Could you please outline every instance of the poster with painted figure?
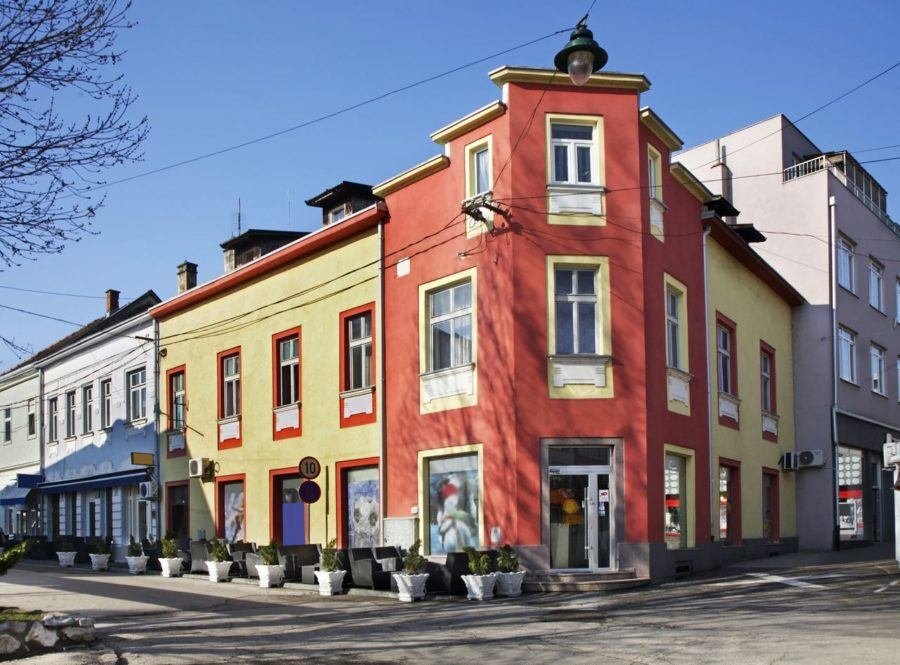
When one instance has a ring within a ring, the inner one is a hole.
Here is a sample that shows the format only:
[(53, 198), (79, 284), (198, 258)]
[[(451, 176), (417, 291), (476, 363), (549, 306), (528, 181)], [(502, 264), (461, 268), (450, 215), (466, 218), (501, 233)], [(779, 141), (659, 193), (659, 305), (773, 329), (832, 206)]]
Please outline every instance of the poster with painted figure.
[(350, 469), (346, 474), (347, 492), (347, 534), (349, 546), (353, 548), (364, 547), (373, 547), (379, 545), (380, 527), (378, 484), (378, 468)]
[(463, 455), (429, 461), (429, 542), (431, 555), (459, 551), (468, 546), (478, 548), (480, 544), (479, 501), (477, 455)]
[(226, 541), (230, 542), (241, 541), (245, 539), (244, 516), (244, 488), (242, 482), (228, 483), (223, 486), (223, 501), (224, 535)]

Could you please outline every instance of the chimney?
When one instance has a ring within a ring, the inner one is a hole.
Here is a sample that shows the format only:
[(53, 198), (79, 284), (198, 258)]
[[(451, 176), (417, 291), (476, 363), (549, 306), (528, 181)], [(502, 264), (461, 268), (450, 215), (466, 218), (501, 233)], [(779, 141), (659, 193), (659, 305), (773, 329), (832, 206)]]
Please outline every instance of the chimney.
[(108, 316), (119, 310), (119, 298), (120, 292), (113, 289), (108, 289), (106, 292), (106, 315)]
[(185, 261), (177, 267), (177, 292), (181, 294), (197, 286), (197, 264), (187, 261)]

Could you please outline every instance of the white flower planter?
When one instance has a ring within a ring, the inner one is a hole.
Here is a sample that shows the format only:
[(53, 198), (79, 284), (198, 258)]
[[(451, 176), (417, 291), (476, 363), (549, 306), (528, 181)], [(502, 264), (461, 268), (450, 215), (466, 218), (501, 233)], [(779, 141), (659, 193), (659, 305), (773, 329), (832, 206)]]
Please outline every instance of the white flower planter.
[(159, 558), (163, 577), (182, 577), (182, 569), (183, 559), (176, 557), (174, 558)]
[(496, 573), (496, 595), (508, 597), (519, 597), (522, 593), (522, 586), (526, 573), (525, 571), (519, 571), (515, 572), (500, 572)]
[(130, 574), (137, 574), (146, 573), (147, 563), (150, 557), (143, 555), (139, 556), (125, 556), (128, 566)]
[(493, 598), (496, 579), (496, 575), (493, 573), (486, 575), (465, 575), (461, 576), (467, 588), (467, 598), (470, 600), (488, 600)]
[(103, 570), (108, 570), (108, 565), (110, 557), (108, 553), (103, 554), (91, 553), (89, 555), (91, 562), (92, 570), (98, 571)]
[(396, 582), (398, 589), (398, 599), (402, 602), (412, 602), (417, 599), (424, 599), (426, 582), (430, 573), (406, 574), (408, 573), (394, 573), (393, 577)]
[(343, 589), (342, 584), (346, 571), (342, 570), (336, 571), (315, 571), (315, 575), (319, 585), (319, 592), (321, 596), (330, 596), (343, 593)]
[(231, 561), (216, 562), (207, 560), (206, 563), (210, 582), (226, 582), (230, 580), (230, 570), (233, 562)]
[(74, 551), (63, 551), (61, 552), (56, 552), (59, 560), (59, 567), (73, 567), (75, 558), (77, 553)]
[(284, 581), (284, 566), (277, 564), (271, 565), (257, 564), (257, 568), (259, 579), (259, 586), (262, 588), (279, 587), (283, 585)]

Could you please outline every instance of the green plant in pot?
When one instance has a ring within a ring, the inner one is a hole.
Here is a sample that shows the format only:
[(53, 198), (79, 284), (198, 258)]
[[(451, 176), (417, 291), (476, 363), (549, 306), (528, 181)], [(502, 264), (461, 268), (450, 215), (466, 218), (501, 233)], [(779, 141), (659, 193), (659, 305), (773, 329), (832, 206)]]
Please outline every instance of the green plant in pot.
[(206, 561), (207, 569), (210, 581), (215, 582), (224, 582), (230, 580), (230, 570), (233, 562), (229, 559), (227, 547), (225, 542), (219, 539), (215, 539), (209, 542), (209, 560)]
[(403, 571), (392, 574), (398, 589), (398, 597), (401, 602), (408, 602), (425, 598), (425, 587), (429, 574), (425, 572), (427, 561), (420, 553), (421, 541), (417, 539), (410, 547), (403, 561)]
[(92, 551), (89, 554), (92, 570), (108, 570), (108, 565), (110, 557), (110, 549), (109, 542), (104, 538), (97, 538), (92, 541), (91, 546)]
[(522, 592), (522, 585), (526, 572), (521, 570), (516, 550), (512, 545), (506, 544), (500, 549), (497, 561), (497, 567), (498, 569), (496, 587), (497, 595), (511, 597), (520, 596)]
[(485, 552), (479, 552), (472, 547), (465, 547), (464, 551), (468, 558), (468, 566), (470, 574), (461, 576), (467, 588), (467, 597), (471, 600), (487, 600), (492, 598), (496, 581), (496, 575), (490, 572), (491, 566), (490, 555)]
[(160, 556), (159, 560), (163, 577), (179, 577), (182, 573), (183, 558), (179, 557), (177, 543), (176, 539), (172, 537), (166, 537), (161, 540), (160, 547)]
[(338, 555), (336, 545), (336, 540), (332, 539), (322, 551), (319, 564), (319, 570), (315, 571), (315, 576), (318, 582), (320, 595), (325, 596), (329, 596), (342, 593), (343, 589), (342, 584), (346, 571), (339, 568)]
[(130, 574), (135, 574), (146, 573), (147, 562), (149, 557), (145, 556), (141, 544), (132, 536), (130, 536), (127, 551), (126, 561), (128, 565)]
[(256, 566), (259, 579), (259, 587), (264, 588), (284, 585), (284, 567), (279, 564), (277, 545), (279, 544), (274, 539), (267, 545), (259, 548), (257, 553), (261, 561)]
[(77, 553), (72, 539), (68, 536), (62, 536), (57, 543), (56, 553), (58, 557), (60, 567), (73, 567)]

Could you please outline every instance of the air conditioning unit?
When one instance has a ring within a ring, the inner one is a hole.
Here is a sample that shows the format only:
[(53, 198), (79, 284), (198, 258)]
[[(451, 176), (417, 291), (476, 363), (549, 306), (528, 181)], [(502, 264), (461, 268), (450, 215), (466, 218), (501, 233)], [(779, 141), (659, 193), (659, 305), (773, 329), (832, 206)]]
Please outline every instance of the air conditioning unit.
[(795, 471), (798, 469), (799, 457), (797, 453), (793, 452), (784, 452), (780, 461), (783, 471)]
[(203, 477), (205, 474), (209, 464), (209, 460), (206, 458), (190, 458), (188, 464), (189, 477)]
[(824, 452), (821, 450), (807, 450), (795, 453), (797, 460), (797, 469), (823, 467), (825, 464)]
[(139, 483), (139, 498), (142, 500), (146, 500), (155, 499), (157, 495), (157, 486), (155, 482), (149, 481)]

